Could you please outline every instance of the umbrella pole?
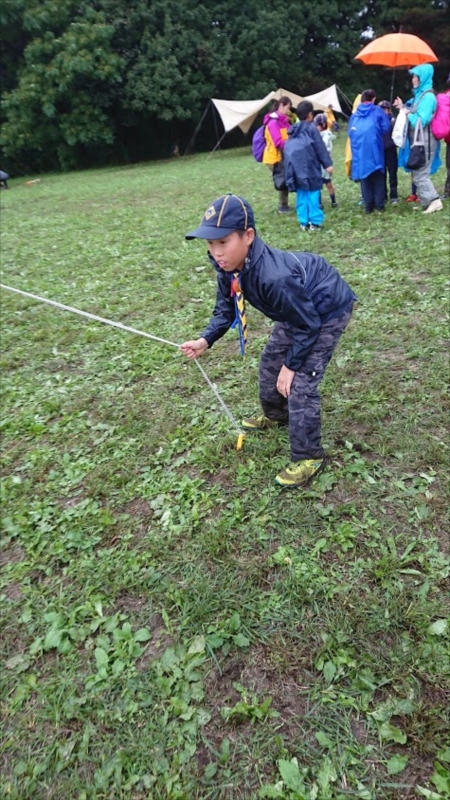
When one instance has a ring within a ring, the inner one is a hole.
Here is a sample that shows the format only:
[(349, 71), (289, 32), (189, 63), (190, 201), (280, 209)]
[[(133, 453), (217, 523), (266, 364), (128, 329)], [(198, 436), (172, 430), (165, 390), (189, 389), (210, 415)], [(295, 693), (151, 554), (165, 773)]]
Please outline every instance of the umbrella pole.
[(390, 93), (390, 99), (391, 107), (393, 102), (394, 83), (395, 79), (395, 75), (396, 67), (394, 67), (392, 75), (392, 79)]

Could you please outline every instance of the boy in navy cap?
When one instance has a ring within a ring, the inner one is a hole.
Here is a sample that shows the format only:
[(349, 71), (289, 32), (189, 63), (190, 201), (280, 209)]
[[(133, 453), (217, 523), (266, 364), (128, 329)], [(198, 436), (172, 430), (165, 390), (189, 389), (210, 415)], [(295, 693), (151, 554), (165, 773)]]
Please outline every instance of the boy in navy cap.
[(281, 486), (304, 486), (324, 468), (326, 460), (321, 441), (320, 400), (318, 388), (338, 340), (348, 324), (356, 297), (349, 286), (325, 259), (312, 253), (282, 251), (268, 246), (257, 236), (252, 208), (243, 198), (228, 193), (209, 205), (198, 228), (186, 235), (186, 239), (200, 238), (207, 240), (210, 260), (217, 272), (217, 294), (216, 303), (210, 322), (198, 339), (184, 342), (180, 348), (189, 359), (200, 356), (228, 331), (235, 321), (234, 292), (242, 292), (247, 302), (276, 322), (261, 357), (259, 372), (259, 392), (263, 415), (242, 420), (243, 429), (260, 430), (283, 425), (289, 425), (291, 453), (291, 463), (275, 477)]

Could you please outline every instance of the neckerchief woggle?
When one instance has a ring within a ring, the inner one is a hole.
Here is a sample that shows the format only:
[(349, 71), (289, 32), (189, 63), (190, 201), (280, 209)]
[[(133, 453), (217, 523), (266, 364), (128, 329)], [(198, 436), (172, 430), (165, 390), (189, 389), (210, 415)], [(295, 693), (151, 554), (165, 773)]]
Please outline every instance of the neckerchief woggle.
[(244, 295), (242, 289), (239, 272), (234, 272), (232, 281), (231, 282), (231, 295), (234, 299), (236, 316), (231, 328), (238, 327), (240, 343), (240, 351), (242, 356), (244, 357), (248, 338), (247, 327), (247, 320), (246, 316)]

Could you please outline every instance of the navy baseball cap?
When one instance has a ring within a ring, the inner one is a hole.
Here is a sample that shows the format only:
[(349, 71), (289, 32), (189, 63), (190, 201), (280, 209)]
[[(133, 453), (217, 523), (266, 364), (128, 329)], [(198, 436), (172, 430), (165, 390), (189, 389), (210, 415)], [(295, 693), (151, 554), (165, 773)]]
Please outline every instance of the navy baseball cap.
[(254, 217), (252, 209), (248, 202), (242, 198), (230, 193), (220, 197), (208, 206), (204, 214), (199, 227), (185, 236), (187, 240), (198, 238), (213, 240), (222, 238), (229, 235), (234, 232), (240, 230), (244, 231), (250, 228), (255, 229)]

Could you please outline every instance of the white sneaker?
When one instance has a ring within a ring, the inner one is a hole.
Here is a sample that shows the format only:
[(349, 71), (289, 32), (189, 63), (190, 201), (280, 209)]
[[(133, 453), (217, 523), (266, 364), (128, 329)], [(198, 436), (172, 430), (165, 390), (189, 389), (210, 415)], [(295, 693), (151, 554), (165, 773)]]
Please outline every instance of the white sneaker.
[(431, 213), (442, 210), (443, 206), (442, 202), (440, 198), (436, 198), (436, 199), (432, 201), (429, 205), (424, 211), (425, 214)]

